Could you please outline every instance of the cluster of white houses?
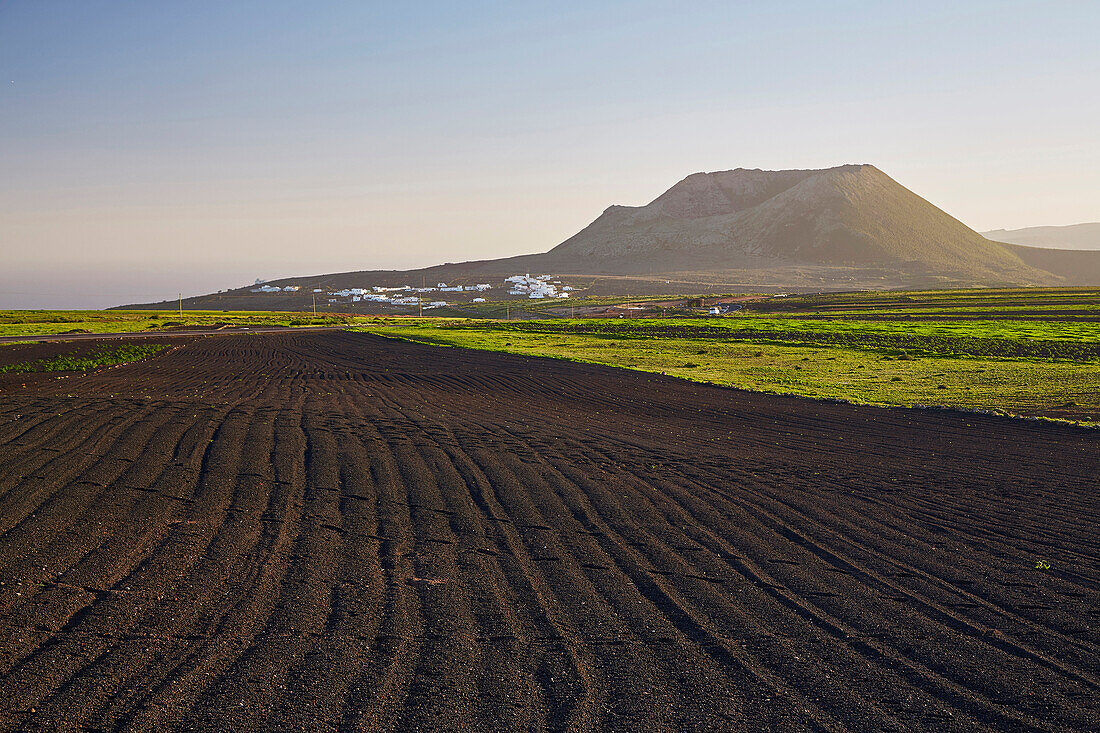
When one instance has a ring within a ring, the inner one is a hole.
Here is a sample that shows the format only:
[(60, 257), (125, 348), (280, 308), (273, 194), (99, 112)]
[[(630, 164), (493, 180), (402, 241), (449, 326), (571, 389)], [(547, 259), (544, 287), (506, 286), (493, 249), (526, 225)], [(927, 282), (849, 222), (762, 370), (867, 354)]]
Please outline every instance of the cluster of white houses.
[(568, 298), (572, 287), (563, 285), (559, 280), (553, 280), (553, 275), (541, 275), (532, 277), (530, 274), (510, 276), (504, 280), (510, 285), (509, 295), (525, 295), (531, 299), (556, 298)]
[[(442, 299), (434, 300), (427, 294), (438, 293), (457, 293), (470, 292), (480, 294), (493, 289), (490, 283), (480, 283), (473, 285), (449, 285), (443, 281), (433, 286), (416, 287), (409, 285), (394, 287), (377, 286), (349, 288), (334, 291), (313, 287), (312, 294), (326, 296), (329, 303), (348, 302), (370, 302), (400, 306), (420, 306), (426, 309), (448, 306), (448, 302)], [(562, 284), (560, 280), (554, 280), (552, 275), (533, 276), (525, 274), (508, 277), (504, 282), (511, 296), (525, 296), (531, 299), (556, 298), (568, 298), (572, 287)], [(281, 287), (257, 283), (257, 287), (251, 289), (251, 293), (266, 293), (297, 292), (302, 286), (292, 285)], [(485, 297), (473, 297), (471, 303), (485, 302)]]
[[(364, 302), (373, 302), (401, 306), (421, 306), (426, 309), (442, 307), (449, 304), (444, 300), (428, 300), (424, 294), (439, 292), (474, 292), (481, 293), (492, 289), (491, 283), (483, 283), (464, 286), (460, 285), (450, 286), (442, 282), (433, 287), (416, 287), (408, 285), (395, 287), (374, 286), (367, 288), (345, 288), (340, 290), (330, 291), (320, 288), (314, 288), (311, 293), (325, 295), (330, 303), (336, 303), (342, 300), (353, 303)], [(270, 293), (297, 292), (301, 290), (301, 286), (294, 285), (282, 287), (269, 285), (260, 285), (251, 289), (251, 293)], [(471, 302), (485, 302), (485, 298), (475, 297)]]
[(283, 287), (266, 285), (262, 285), (251, 290), (252, 293), (266, 293), (289, 292), (296, 292), (300, 290), (300, 286), (287, 286)]
[[(394, 305), (409, 306), (421, 305), (425, 308), (436, 308), (448, 305), (446, 300), (428, 300), (424, 294), (439, 292), (483, 292), (491, 289), (491, 285), (486, 283), (466, 286), (449, 286), (445, 283), (440, 283), (433, 287), (419, 287), (407, 286), (391, 287), (373, 286), (369, 288), (347, 288), (329, 293), (332, 297), (329, 302), (337, 302), (341, 297), (353, 302), (374, 302)], [(472, 302), (485, 302), (485, 298), (474, 298)]]

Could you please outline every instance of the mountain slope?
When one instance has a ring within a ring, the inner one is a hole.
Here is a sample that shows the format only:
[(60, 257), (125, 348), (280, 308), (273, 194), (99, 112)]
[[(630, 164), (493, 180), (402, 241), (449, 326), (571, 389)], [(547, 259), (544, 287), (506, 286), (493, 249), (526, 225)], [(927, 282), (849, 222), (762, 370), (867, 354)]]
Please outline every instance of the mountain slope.
[(1062, 285), (1100, 285), (1100, 251), (1058, 249), (1017, 245), (1007, 245), (1021, 260), (1031, 267), (1048, 272), (1059, 278)]
[[(503, 278), (517, 273), (553, 272), (591, 295), (726, 292), (785, 290), (809, 292), (831, 289), (1100, 284), (1100, 252), (1062, 252), (1001, 243), (987, 239), (870, 165), (847, 165), (828, 169), (771, 171), (741, 169), (690, 175), (645, 206), (611, 206), (589, 225), (547, 253), (441, 265), (410, 271), (361, 271), (282, 279), (269, 284), (301, 286), (300, 294), (270, 297), (251, 294), (248, 288), (186, 300), (187, 308), (304, 309), (312, 305), (310, 293), (355, 287), (415, 285), (440, 281), (462, 284), (493, 281), (498, 296)], [(129, 307), (166, 307), (163, 303)]]
[(548, 253), (548, 260), (559, 266), (588, 264), (635, 273), (675, 269), (760, 267), (785, 264), (857, 267), (890, 267), (919, 277), (935, 274), (972, 282), (1050, 282), (1050, 276), (1027, 265), (1011, 249), (986, 239), (888, 177), (872, 165), (852, 165), (823, 170), (775, 171), (737, 170), (689, 176), (648, 205), (640, 207), (612, 206), (589, 226)]
[(1086, 250), (1093, 251), (1100, 250), (1100, 223), (1083, 223), (1069, 226), (1044, 226), (1010, 230), (1002, 229), (981, 233), (987, 238), (995, 241), (1034, 247), (1070, 250)]

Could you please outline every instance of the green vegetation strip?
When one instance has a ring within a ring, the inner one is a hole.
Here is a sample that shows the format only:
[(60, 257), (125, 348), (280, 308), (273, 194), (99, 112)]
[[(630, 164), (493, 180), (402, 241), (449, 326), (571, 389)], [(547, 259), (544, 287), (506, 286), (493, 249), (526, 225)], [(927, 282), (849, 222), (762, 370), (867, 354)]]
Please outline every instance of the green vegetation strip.
[(317, 314), (298, 312), (235, 311), (184, 311), (182, 315), (175, 311), (69, 311), (27, 310), (23, 311), (0, 311), (0, 336), (33, 336), (62, 334), (70, 332), (106, 333), (129, 332), (169, 333), (189, 328), (230, 327), (230, 328), (283, 326), (287, 327), (338, 326), (368, 323), (370, 318), (346, 314)]
[(161, 344), (144, 344), (142, 345), (125, 345), (104, 348), (83, 356), (60, 355), (55, 357), (9, 365), (0, 367), (0, 373), (52, 372), (57, 371), (87, 371), (98, 368), (136, 361), (152, 356), (168, 346)]
[(934, 308), (946, 313), (958, 308), (989, 307), (1002, 309), (1008, 307), (1033, 308), (1051, 305), (1065, 305), (1084, 306), (1100, 304), (1100, 288), (1022, 288), (996, 289), (976, 288), (960, 290), (906, 291), (874, 291), (795, 295), (771, 298), (751, 305), (754, 311), (809, 312), (815, 310), (855, 309), (865, 312), (880, 312), (892, 308)]
[(455, 329), (488, 329), (517, 333), (565, 334), (627, 339), (667, 338), (788, 343), (802, 345), (883, 350), (922, 355), (1049, 359), (1080, 361), (1100, 361), (1100, 323), (1051, 323), (988, 321), (900, 323), (873, 321), (807, 321), (747, 317), (709, 320), (605, 319), (518, 321), (487, 324), (479, 322), (456, 322), (447, 327)]
[(940, 355), (917, 357), (910, 354), (846, 346), (782, 343), (771, 336), (760, 342), (730, 340), (722, 330), (717, 338), (665, 337), (655, 327), (632, 331), (630, 337), (610, 337), (606, 332), (586, 333), (581, 329), (544, 332), (508, 327), (525, 324), (489, 323), (445, 322), (359, 329), (430, 344), (490, 350), (534, 356), (545, 356), (640, 370), (754, 391), (891, 406), (938, 406), (1067, 419), (1091, 424), (1100, 419), (1100, 361), (1081, 361)]

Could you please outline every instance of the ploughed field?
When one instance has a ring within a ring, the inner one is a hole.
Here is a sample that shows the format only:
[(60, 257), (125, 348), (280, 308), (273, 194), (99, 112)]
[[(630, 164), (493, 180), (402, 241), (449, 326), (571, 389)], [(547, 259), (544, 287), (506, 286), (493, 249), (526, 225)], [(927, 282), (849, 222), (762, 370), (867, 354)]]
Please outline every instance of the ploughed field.
[(190, 341), (150, 359), (68, 379), (0, 382), (0, 729), (431, 730), (937, 729), (1092, 730), (1100, 729), (1100, 548), (1097, 432), (1071, 426), (972, 414), (860, 407), (735, 391), (645, 373), (479, 351), (431, 347), (356, 333), (225, 335)]

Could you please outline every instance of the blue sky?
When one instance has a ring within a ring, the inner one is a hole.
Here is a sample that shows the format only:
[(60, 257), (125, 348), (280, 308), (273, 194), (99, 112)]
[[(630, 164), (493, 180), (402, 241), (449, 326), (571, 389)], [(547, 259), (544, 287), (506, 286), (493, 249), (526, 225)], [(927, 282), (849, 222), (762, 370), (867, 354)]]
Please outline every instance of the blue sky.
[(228, 288), (262, 277), (429, 264), (546, 250), (583, 227), (610, 204), (643, 204), (691, 172), (741, 167), (792, 168), (870, 162), (975, 229), (1100, 221), (1100, 49), (1100, 4), (1093, 2), (872, 3), (838, 2), (279, 3), (275, 2), (0, 2), (0, 307), (97, 306)]

